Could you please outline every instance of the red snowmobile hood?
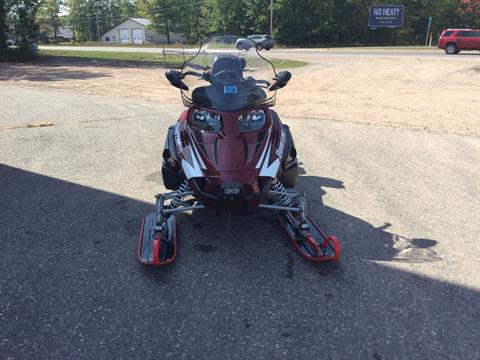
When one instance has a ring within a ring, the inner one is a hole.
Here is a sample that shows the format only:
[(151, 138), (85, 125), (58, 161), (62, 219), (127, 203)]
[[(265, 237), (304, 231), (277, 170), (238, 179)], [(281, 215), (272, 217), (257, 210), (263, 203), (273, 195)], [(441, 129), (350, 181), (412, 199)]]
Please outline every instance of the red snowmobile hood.
[(259, 170), (266, 155), (267, 147), (270, 147), (272, 130), (272, 123), (268, 114), (265, 127), (259, 131), (245, 132), (241, 133), (237, 127), (237, 120), (240, 115), (251, 110), (228, 113), (219, 113), (222, 117), (222, 130), (217, 133), (197, 130), (189, 126), (189, 134), (194, 148), (196, 148), (205, 165), (207, 171), (212, 175), (228, 172), (250, 172)]

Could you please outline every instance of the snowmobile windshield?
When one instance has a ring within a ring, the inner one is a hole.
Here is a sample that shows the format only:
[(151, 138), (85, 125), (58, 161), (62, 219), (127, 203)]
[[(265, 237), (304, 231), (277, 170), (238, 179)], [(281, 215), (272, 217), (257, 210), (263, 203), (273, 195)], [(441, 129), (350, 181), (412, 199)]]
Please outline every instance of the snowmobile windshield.
[(213, 36), (203, 42), (197, 54), (183, 64), (182, 71), (183, 83), (188, 86), (188, 90), (182, 90), (182, 98), (186, 106), (193, 104), (213, 110), (228, 111), (236, 111), (263, 104), (274, 105), (276, 93), (275, 91), (269, 91), (269, 87), (275, 82), (276, 73), (272, 64), (258, 53), (254, 42), (249, 39), (232, 35)]

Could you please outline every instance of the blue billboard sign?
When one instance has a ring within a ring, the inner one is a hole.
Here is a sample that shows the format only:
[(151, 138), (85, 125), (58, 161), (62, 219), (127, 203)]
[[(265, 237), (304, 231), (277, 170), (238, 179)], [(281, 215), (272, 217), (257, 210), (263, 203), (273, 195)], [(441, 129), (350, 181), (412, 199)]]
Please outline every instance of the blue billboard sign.
[(369, 9), (369, 27), (374, 28), (384, 27), (391, 28), (395, 28), (403, 26), (404, 14), (404, 5), (372, 5)]

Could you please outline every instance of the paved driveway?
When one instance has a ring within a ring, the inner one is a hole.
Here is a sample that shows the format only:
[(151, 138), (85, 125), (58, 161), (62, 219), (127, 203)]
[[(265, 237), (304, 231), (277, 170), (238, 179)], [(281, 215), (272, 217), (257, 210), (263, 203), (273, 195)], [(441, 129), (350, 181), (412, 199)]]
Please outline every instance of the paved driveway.
[(338, 266), (310, 264), (298, 256), (270, 213), (262, 212), (249, 218), (233, 217), (229, 229), (227, 217), (203, 212), (179, 215), (180, 251), (177, 263), (165, 269), (142, 268), (136, 259), (136, 244), (141, 217), (153, 209), (153, 195), (163, 190), (159, 174), (160, 158), (165, 133), (181, 107), (43, 89), (0, 86), (0, 349), (1, 359), (91, 359), (95, 358), (258, 359), (478, 359), (480, 331), (479, 222), (479, 142), (478, 138), (297, 118), (284, 119), (292, 128), (303, 169), (298, 188), (308, 194), (310, 212), (324, 228), (342, 240), (343, 258)]

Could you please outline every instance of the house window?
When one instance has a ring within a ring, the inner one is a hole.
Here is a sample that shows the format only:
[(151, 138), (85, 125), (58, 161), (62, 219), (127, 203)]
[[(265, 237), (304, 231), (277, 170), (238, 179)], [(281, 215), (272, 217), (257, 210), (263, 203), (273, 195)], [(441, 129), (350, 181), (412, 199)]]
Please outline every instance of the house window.
[(109, 37), (105, 37), (105, 41), (108, 42), (110, 41), (110, 38)]

